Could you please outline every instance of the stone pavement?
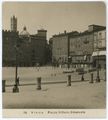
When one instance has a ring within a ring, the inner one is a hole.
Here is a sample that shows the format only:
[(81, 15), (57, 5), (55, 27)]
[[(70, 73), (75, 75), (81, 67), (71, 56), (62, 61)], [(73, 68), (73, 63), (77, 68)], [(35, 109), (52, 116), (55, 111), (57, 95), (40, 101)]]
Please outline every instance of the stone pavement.
[[(46, 67), (44, 67), (39, 69), (39, 71), (35, 68), (19, 68), (18, 75), (20, 78), (20, 84), (28, 84), (32, 83), (34, 85), (20, 86), (19, 87), (19, 93), (12, 93), (13, 86), (9, 87), (6, 87), (6, 91), (7, 92), (3, 93), (3, 108), (28, 108), (26, 109), (33, 108), (64, 108), (79, 109), (88, 108), (86, 109), (93, 108), (93, 109), (97, 108), (102, 109), (100, 108), (105, 108), (106, 104), (106, 82), (104, 81), (105, 79), (105, 72), (104, 70), (100, 71), (100, 75), (101, 81), (100, 83), (95, 83), (95, 82), (92, 84), (88, 82), (90, 81), (82, 82), (72, 82), (70, 87), (67, 87), (67, 86), (66, 82), (68, 78), (67, 77), (68, 74), (63, 74), (63, 70), (65, 69)], [(3, 68), (3, 79), (7, 80), (6, 81), (6, 85), (13, 85), (15, 81), (15, 68)], [(42, 76), (42, 82), (60, 82), (60, 84), (42, 84), (42, 90), (37, 90), (36, 79), (38, 77)], [(77, 75), (79, 74), (76, 72), (72, 73), (71, 72), (72, 79), (70, 80), (75, 81), (81, 81), (81, 75)], [(84, 75), (85, 80), (89, 80), (91, 79), (91, 75), (92, 74), (88, 73)], [(94, 72), (94, 81), (96, 78), (97, 72)]]
[(3, 93), (3, 108), (19, 108), (26, 109), (47, 108), (61, 108), (66, 109), (64, 108), (79, 109), (92, 109), (101, 109), (105, 108), (106, 104), (106, 82), (104, 81), (99, 82), (101, 83), (95, 83), (91, 84), (88, 82), (78, 82), (72, 83), (72, 85), (68, 87), (66, 84), (67, 83), (57, 84), (50, 84), (42, 85), (42, 89), (40, 90), (35, 89), (37, 88), (36, 85), (30, 86), (19, 86), (19, 93), (12, 93), (12, 87), (7, 88), (7, 92)]

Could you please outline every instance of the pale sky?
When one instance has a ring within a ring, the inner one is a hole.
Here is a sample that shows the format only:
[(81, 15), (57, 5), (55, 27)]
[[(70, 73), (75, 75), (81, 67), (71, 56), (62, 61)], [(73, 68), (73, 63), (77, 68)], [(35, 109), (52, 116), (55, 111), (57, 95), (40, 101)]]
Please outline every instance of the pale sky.
[(76, 30), (80, 32), (88, 29), (88, 25), (94, 24), (106, 26), (106, 8), (104, 3), (102, 2), (74, 2), (56, 3), (58, 2), (48, 3), (30, 2), (4, 2), (2, 6), (2, 17), (3, 29), (11, 30), (10, 29), (10, 18), (14, 15), (17, 17), (18, 21), (18, 31), (21, 32), (23, 28), (23, 26), (26, 26), (27, 27), (27, 31), (31, 34), (36, 34), (38, 29), (43, 28), (47, 30), (47, 38), (49, 39), (52, 35), (64, 32), (65, 29), (68, 33), (69, 32)]

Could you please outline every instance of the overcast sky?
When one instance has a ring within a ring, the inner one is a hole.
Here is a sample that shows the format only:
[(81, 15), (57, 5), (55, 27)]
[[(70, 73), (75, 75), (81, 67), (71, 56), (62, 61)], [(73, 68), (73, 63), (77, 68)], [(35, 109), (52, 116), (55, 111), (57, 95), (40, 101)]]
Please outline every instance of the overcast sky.
[(100, 2), (79, 2), (61, 3), (50, 3), (24, 2), (4, 2), (2, 6), (3, 16), (2, 14), (3, 29), (11, 30), (10, 29), (10, 18), (14, 15), (17, 17), (18, 21), (18, 31), (21, 32), (23, 28), (23, 26), (27, 26), (27, 30), (30, 34), (34, 34), (38, 32), (36, 31), (41, 28), (43, 28), (47, 30), (48, 32), (48, 38), (55, 34), (57, 34), (60, 32), (64, 32), (64, 30), (68, 31), (68, 32), (76, 30), (80, 32), (85, 30), (88, 29), (88, 25), (93, 24), (104, 25), (105, 27), (106, 23), (106, 9), (104, 3)]

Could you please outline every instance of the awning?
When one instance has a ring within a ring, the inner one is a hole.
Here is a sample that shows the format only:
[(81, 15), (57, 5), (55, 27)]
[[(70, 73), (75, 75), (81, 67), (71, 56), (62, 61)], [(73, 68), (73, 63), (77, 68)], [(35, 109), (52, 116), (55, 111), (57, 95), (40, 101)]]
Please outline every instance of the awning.
[(98, 56), (106, 55), (106, 51), (97, 51), (93, 52), (92, 56), (97, 56), (100, 55)]

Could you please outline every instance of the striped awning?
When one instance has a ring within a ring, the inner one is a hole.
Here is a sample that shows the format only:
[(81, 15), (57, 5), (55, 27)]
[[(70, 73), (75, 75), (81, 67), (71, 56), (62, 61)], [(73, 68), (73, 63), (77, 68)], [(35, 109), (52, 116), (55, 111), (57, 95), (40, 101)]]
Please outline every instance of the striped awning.
[(93, 52), (92, 56), (97, 56), (100, 55), (98, 56), (106, 55), (106, 51), (97, 51)]

